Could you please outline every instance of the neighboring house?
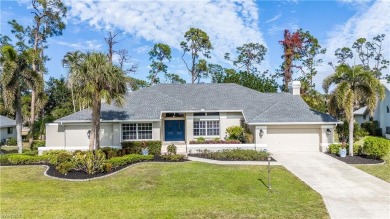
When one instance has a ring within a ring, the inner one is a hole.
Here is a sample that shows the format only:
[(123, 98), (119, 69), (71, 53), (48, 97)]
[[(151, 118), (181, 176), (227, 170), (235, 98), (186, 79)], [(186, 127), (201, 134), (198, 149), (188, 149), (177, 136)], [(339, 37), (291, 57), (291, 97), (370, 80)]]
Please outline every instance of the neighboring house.
[[(333, 141), (333, 130), (338, 121), (329, 115), (312, 110), (299, 96), (300, 82), (294, 82), (290, 87), (291, 93), (263, 93), (235, 84), (159, 84), (129, 93), (126, 97), (126, 105), (122, 108), (111, 105), (103, 104), (101, 112), (101, 146), (120, 146), (122, 141), (161, 140), (165, 146), (172, 142), (176, 145), (180, 145), (185, 152), (196, 149), (196, 145), (191, 145), (190, 141), (200, 137), (211, 139), (217, 138), (224, 139), (226, 135), (226, 128), (233, 126), (242, 126), (249, 130), (254, 135), (254, 143), (240, 146), (273, 151), (324, 151)], [(46, 146), (52, 148), (63, 148), (71, 150), (82, 148), (86, 149), (89, 142), (87, 134), (91, 127), (91, 110), (87, 109), (59, 119), (46, 125)], [(216, 149), (217, 145), (207, 145), (207, 149)], [(228, 147), (229, 145), (220, 145), (217, 147)]]
[(0, 141), (4, 143), (5, 143), (6, 139), (12, 138), (16, 138), (16, 121), (0, 115)]
[[(374, 114), (372, 120), (380, 122), (379, 123), (379, 125), (382, 131), (383, 136), (386, 136), (389, 140), (390, 138), (390, 83), (389, 83), (385, 80), (381, 80), (381, 83), (384, 85), (385, 89), (385, 97), (383, 101), (378, 102), (377, 108), (375, 109)], [(367, 107), (363, 107), (354, 112), (355, 119), (357, 123), (361, 124), (365, 122), (370, 121), (370, 116)]]

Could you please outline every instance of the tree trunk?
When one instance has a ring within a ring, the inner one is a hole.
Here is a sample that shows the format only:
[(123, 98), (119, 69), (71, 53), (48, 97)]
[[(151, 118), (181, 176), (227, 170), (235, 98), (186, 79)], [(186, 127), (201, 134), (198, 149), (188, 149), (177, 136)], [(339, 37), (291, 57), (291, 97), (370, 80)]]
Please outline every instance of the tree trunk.
[(35, 88), (32, 88), (31, 99), (30, 120), (30, 130), (29, 143), (29, 147), (31, 147), (33, 142), (33, 128), (35, 120), (35, 105), (36, 93)]
[(90, 151), (99, 149), (100, 143), (100, 115), (101, 101), (99, 96), (99, 99), (95, 99), (94, 104), (93, 102), (92, 113), (91, 132), (89, 144), (89, 149)]
[(16, 135), (17, 140), (18, 152), (20, 154), (22, 154), (23, 147), (22, 138), (22, 107), (20, 90), (20, 86), (18, 85), (17, 91), (16, 94), (16, 131), (17, 137)]
[(73, 109), (75, 113), (76, 111), (75, 102), (73, 88), (73, 83), (71, 86), (71, 93), (72, 99)]
[(353, 112), (353, 108), (351, 108), (351, 118), (349, 122), (349, 155), (352, 156), (353, 156), (353, 147), (354, 141), (353, 137), (354, 127), (354, 121)]

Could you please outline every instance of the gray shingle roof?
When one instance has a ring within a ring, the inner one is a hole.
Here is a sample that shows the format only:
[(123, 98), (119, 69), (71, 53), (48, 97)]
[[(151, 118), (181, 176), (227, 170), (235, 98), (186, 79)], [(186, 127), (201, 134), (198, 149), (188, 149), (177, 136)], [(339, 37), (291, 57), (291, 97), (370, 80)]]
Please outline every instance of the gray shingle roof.
[(16, 121), (6, 117), (0, 115), (0, 128), (5, 127), (11, 127), (16, 125)]
[[(171, 111), (175, 112), (182, 111), (201, 111), (202, 109), (206, 111), (243, 111), (247, 123), (321, 123), (325, 122), (334, 123), (338, 120), (328, 115), (311, 110), (306, 103), (302, 100), (300, 96), (294, 96), (289, 93), (263, 93), (235, 84), (159, 84), (151, 87), (142, 89), (128, 94), (126, 98), (127, 102), (122, 109), (113, 105), (103, 104), (101, 114), (102, 120), (159, 120), (162, 111), (166, 112)], [(91, 119), (91, 110), (87, 109), (70, 115), (57, 120), (54, 122), (61, 122)]]

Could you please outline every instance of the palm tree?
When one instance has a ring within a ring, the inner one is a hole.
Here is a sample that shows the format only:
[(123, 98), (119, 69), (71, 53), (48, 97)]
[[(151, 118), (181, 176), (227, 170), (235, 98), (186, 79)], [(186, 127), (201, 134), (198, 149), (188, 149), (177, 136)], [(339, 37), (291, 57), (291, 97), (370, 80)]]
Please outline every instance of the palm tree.
[(353, 143), (354, 119), (353, 112), (362, 105), (366, 105), (371, 117), (377, 104), (378, 99), (382, 100), (384, 98), (385, 92), (384, 88), (371, 71), (361, 65), (352, 66), (352, 67), (347, 64), (342, 64), (337, 66), (334, 73), (323, 80), (323, 88), (326, 93), (328, 93), (329, 88), (332, 84), (336, 86), (330, 96), (328, 107), (329, 112), (333, 115), (337, 115), (338, 111), (342, 110), (349, 124), (349, 152), (350, 156), (353, 156)]
[(43, 84), (41, 75), (32, 69), (33, 55), (32, 50), (26, 50), (19, 53), (15, 50), (13, 46), (9, 45), (6, 45), (1, 48), (1, 55), (0, 62), (2, 66), (1, 71), (0, 81), (3, 89), (4, 100), (6, 108), (15, 111), (16, 119), (16, 126), (17, 138), (18, 152), (22, 154), (22, 135), (21, 137), (22, 129), (22, 107), (21, 92), (22, 86), (26, 86), (26, 85), (30, 88), (37, 85)]
[(123, 70), (116, 66), (112, 65), (105, 54), (93, 52), (84, 55), (82, 60), (79, 65), (75, 66), (75, 71), (71, 71), (71, 79), (78, 90), (79, 95), (82, 96), (85, 104), (92, 107), (92, 125), (89, 146), (89, 150), (99, 149), (100, 143), (100, 119), (102, 98), (109, 105), (113, 101), (120, 106), (124, 104), (124, 96), (127, 90), (126, 81), (126, 76)]
[(80, 52), (80, 51), (77, 51), (73, 52), (67, 52), (62, 61), (63, 67), (67, 68), (68, 70), (67, 84), (68, 86), (71, 90), (72, 101), (73, 107), (73, 111), (76, 112), (76, 108), (74, 92), (74, 87), (72, 79), (70, 76), (72, 73), (77, 67), (79, 65), (83, 58), (83, 53)]

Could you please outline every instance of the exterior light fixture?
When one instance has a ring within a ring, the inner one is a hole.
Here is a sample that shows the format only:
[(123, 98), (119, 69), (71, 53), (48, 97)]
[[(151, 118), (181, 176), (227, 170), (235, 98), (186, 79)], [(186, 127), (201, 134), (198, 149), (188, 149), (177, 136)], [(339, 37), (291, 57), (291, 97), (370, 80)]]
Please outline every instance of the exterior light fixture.
[(261, 128), (259, 134), (260, 138), (262, 138), (264, 134), (264, 132)]
[(327, 129), (326, 132), (327, 135), (330, 135), (331, 134), (331, 130), (329, 129)]
[(88, 139), (90, 139), (91, 131), (92, 130), (88, 130), (87, 135)]
[(272, 188), (271, 189), (270, 176), (270, 162), (272, 159), (271, 155), (270, 154), (267, 156), (268, 166), (268, 189), (271, 190)]

